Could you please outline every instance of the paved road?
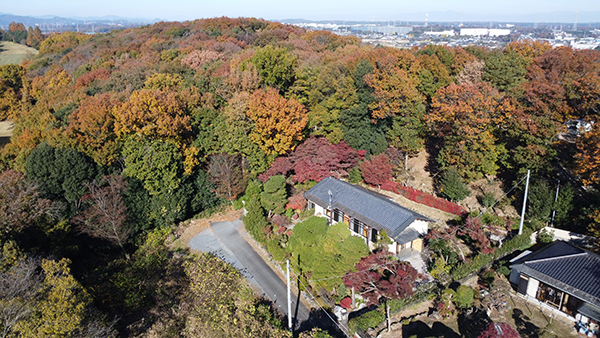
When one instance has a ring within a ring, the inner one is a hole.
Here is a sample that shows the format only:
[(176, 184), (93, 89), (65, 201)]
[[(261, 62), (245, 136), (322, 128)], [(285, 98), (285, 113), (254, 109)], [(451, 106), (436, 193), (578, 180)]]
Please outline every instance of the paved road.
[[(195, 237), (190, 242), (190, 246), (194, 249), (206, 252), (211, 252), (232, 265), (242, 272), (248, 279), (252, 283), (260, 287), (265, 297), (273, 301), (283, 314), (287, 316), (287, 291), (286, 286), (276, 273), (265, 263), (261, 256), (256, 253), (239, 231), (243, 226), (242, 221), (238, 220), (233, 222), (220, 222), (211, 224), (211, 228), (204, 231)], [(310, 312), (302, 303), (298, 301), (297, 297), (292, 291), (292, 308), (293, 320), (297, 329), (301, 323), (309, 319)]]

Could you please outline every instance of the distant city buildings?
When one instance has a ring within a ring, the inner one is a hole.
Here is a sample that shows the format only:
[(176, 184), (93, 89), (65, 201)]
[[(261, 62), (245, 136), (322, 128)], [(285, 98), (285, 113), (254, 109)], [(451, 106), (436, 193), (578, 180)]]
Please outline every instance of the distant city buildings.
[(463, 36), (490, 36), (497, 37), (501, 36), (510, 35), (511, 31), (510, 29), (501, 29), (479, 28), (461, 28), (460, 31), (460, 35)]
[(579, 25), (579, 30), (571, 30), (570, 26), (563, 30), (562, 24), (556, 26), (533, 24), (521, 24), (499, 23), (494, 28), (490, 22), (490, 27), (473, 27), (473, 24), (467, 25), (462, 23), (432, 24), (401, 22), (336, 22), (302, 23), (294, 23), (295, 25), (314, 30), (328, 30), (340, 35), (354, 35), (362, 39), (363, 43), (401, 48), (407, 48), (423, 46), (433, 44), (453, 46), (463, 46), (478, 45), (493, 48), (501, 48), (509, 42), (515, 39), (523, 40), (525, 39), (545, 41), (555, 47), (562, 46), (568, 46), (574, 49), (594, 49), (600, 47), (600, 29), (596, 28), (598, 24)]

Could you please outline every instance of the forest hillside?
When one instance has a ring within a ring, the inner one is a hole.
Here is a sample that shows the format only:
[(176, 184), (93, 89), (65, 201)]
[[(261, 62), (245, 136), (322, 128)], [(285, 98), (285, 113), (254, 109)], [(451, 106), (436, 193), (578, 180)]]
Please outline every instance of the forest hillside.
[[(526, 218), (534, 229), (553, 220), (555, 226), (592, 235), (600, 235), (600, 128), (590, 123), (600, 121), (600, 52), (573, 50), (536, 41), (512, 42), (502, 50), (474, 46), (462, 48), (432, 45), (413, 49), (399, 49), (362, 44), (359, 39), (251, 18), (219, 18), (182, 22), (163, 22), (139, 28), (92, 35), (68, 32), (46, 36), (39, 45), (39, 54), (23, 63), (0, 66), (0, 119), (15, 122), (11, 140), (0, 150), (0, 299), (0, 310), (14, 315), (0, 327), (9, 336), (246, 336), (287, 336), (275, 313), (247, 288), (238, 272), (211, 256), (191, 254), (179, 245), (171, 229), (180, 222), (246, 202), (248, 231), (277, 255), (287, 243), (288, 225), (305, 211), (302, 192), (329, 175), (387, 190), (410, 184), (413, 172), (407, 162), (425, 150), (429, 156), (424, 168), (433, 181), (436, 196), (457, 203), (472, 194), (481, 195), (480, 205), (489, 208), (506, 203), (520, 209), (522, 185), (500, 203), (502, 195), (531, 171), (530, 204)], [(484, 180), (494, 182), (495, 190), (472, 192), (467, 183)], [(16, 290), (3, 283), (16, 276), (33, 286)], [(561, 182), (559, 204), (554, 202), (557, 181)], [(567, 121), (582, 120), (569, 130)]]

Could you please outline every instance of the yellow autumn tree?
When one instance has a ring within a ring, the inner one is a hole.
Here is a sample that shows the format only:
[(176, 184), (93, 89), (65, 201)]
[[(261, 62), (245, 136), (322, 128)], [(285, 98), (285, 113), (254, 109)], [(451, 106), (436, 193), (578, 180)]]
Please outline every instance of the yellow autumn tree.
[(113, 110), (113, 114), (115, 118), (115, 132), (118, 137), (123, 138), (128, 135), (133, 134), (139, 134), (150, 138), (171, 140), (178, 144), (184, 139), (191, 130), (190, 117), (187, 113), (187, 106), (178, 96), (176, 92), (145, 89), (134, 91), (130, 96), (128, 101), (120, 105), (116, 106)]
[(36, 309), (27, 320), (20, 321), (14, 328), (19, 337), (66, 337), (71, 336), (82, 327), (88, 305), (91, 303), (91, 298), (85, 290), (75, 279), (69, 269), (70, 260), (64, 258), (59, 261), (47, 260), (41, 262), (44, 277), (41, 286), (40, 294), (42, 298), (36, 305)]
[(302, 132), (308, 121), (308, 116), (306, 111), (302, 105), (293, 99), (287, 99), (281, 96), (277, 90), (273, 88), (269, 88), (266, 90), (259, 90), (255, 91), (248, 105), (248, 109), (246, 113), (254, 122), (254, 127), (250, 135), (251, 139), (268, 155), (280, 155), (294, 149), (298, 142), (302, 140), (303, 136)]

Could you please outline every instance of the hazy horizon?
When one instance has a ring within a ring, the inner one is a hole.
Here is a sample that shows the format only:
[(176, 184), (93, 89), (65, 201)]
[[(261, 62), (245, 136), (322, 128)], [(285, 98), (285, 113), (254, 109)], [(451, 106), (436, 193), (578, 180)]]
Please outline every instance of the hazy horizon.
[(217, 2), (182, 0), (168, 2), (153, 0), (133, 0), (125, 1), (107, 0), (103, 1), (47, 0), (26, 0), (19, 2), (11, 2), (3, 5), (1, 11), (6, 14), (25, 16), (56, 16), (72, 18), (114, 16), (130, 18), (159, 19), (171, 21), (182, 21), (213, 17), (255, 17), (270, 20), (278, 20), (301, 19), (317, 21), (321, 20), (362, 21), (396, 21), (415, 20), (424, 21), (427, 12), (429, 21), (505, 21), (528, 22), (600, 22), (600, 1), (581, 0), (572, 2), (535, 0), (523, 2), (515, 0), (493, 1), (457, 0), (459, 1), (430, 0), (415, 2), (386, 0), (370, 3), (354, 0), (332, 0), (326, 1), (306, 0), (302, 2), (292, 1), (255, 0), (251, 2), (239, 0), (224, 0)]

